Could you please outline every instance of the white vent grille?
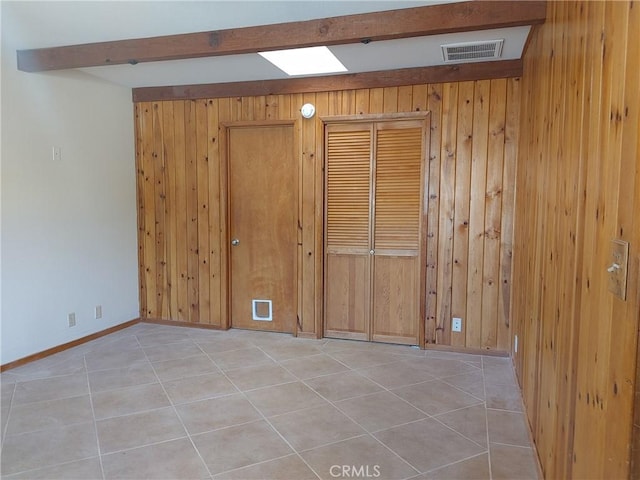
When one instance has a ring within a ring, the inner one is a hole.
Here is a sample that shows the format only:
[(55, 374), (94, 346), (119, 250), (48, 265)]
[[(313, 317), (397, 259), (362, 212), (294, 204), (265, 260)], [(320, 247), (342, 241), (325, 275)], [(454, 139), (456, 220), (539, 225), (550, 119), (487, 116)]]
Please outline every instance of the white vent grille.
[(462, 62), (470, 60), (500, 58), (501, 56), (504, 39), (498, 40), (469, 42), (441, 45), (445, 62)]

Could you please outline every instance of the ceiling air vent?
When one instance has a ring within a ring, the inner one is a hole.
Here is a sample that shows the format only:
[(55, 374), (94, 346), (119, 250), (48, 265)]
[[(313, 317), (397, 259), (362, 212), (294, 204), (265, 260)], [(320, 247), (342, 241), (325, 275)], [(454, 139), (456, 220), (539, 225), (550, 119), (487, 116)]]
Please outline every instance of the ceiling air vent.
[(481, 41), (469, 42), (441, 45), (444, 59), (445, 62), (457, 62), (481, 59), (485, 59), (500, 58), (501, 56), (504, 39), (499, 40)]

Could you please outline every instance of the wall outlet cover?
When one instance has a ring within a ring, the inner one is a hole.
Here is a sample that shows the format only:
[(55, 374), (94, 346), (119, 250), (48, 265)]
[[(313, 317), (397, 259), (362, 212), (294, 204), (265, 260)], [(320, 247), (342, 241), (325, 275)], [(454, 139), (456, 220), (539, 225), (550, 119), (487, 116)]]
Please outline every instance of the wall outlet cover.
[(452, 332), (462, 332), (462, 319), (460, 318), (454, 317), (452, 321)]

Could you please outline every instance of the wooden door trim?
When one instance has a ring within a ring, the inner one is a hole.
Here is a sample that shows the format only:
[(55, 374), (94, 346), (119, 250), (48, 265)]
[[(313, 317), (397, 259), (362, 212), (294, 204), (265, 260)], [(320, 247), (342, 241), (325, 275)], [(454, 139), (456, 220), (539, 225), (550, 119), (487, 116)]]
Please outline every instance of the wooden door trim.
[[(420, 349), (425, 349), (426, 343), (425, 337), (427, 317), (427, 299), (429, 295), (427, 281), (428, 236), (428, 230), (430, 221), (437, 221), (437, 219), (429, 219), (429, 198), (432, 192), (429, 191), (429, 171), (431, 139), (431, 112), (429, 111), (424, 119), (423, 139), (424, 145), (423, 154), (425, 157), (422, 162), (421, 168), (422, 188), (421, 227), (419, 234), (419, 258), (421, 258), (419, 276), (420, 274), (419, 283), (420, 299), (419, 310), (420, 320), (418, 330)], [(436, 191), (433, 195), (439, 195)]]
[(372, 114), (339, 115), (325, 116), (321, 116), (319, 117), (325, 126), (328, 124), (337, 123), (358, 123), (381, 122), (390, 122), (400, 120), (408, 120), (412, 119), (417, 120), (426, 120), (430, 115), (430, 111), (420, 111), (418, 112), (406, 112), (394, 113)]
[[(224, 329), (231, 329), (231, 296), (230, 235), (230, 211), (229, 164), (230, 160), (229, 141), (230, 129), (237, 128), (269, 127), (280, 126), (291, 126), (293, 130), (293, 142), (294, 150), (293, 155), (297, 162), (296, 166), (298, 170), (297, 201), (296, 211), (299, 215), (302, 194), (300, 182), (301, 160), (300, 129), (299, 119), (284, 119), (282, 120), (228, 121), (218, 123), (221, 135), (219, 135), (221, 158), (220, 173), (220, 222), (221, 228), (220, 237), (225, 246), (220, 250), (221, 280), (221, 302), (224, 302), (221, 309), (224, 317), (221, 324)], [(297, 336), (299, 332), (301, 300), (298, 293), (301, 280), (300, 256), (301, 246), (299, 229), (295, 228), (298, 233), (298, 252), (296, 252), (296, 263), (294, 267), (297, 284), (296, 295), (296, 320), (293, 327), (293, 335)], [(299, 217), (297, 221), (299, 226), (301, 221)]]

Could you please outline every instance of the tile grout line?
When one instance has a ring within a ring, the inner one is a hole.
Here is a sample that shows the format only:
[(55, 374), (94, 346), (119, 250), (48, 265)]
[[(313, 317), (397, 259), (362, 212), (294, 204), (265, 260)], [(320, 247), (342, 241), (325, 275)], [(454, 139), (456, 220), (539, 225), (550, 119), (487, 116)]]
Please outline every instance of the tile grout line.
[(486, 454), (488, 452), (480, 452), (482, 453), (472, 455), (466, 458), (452, 462), (448, 464), (426, 471), (424, 474), (437, 472), (439, 470), (455, 465), (481, 456)]
[(499, 408), (493, 408), (487, 407), (487, 410), (497, 411), (501, 412), (512, 413), (521, 415), (525, 415), (523, 411), (511, 410)]
[(489, 476), (490, 480), (493, 480), (493, 475), (491, 457), (491, 445), (489, 433), (488, 417), (486, 400), (487, 396), (486, 391), (486, 385), (484, 367), (485, 360), (483, 356), (482, 358), (482, 370), (483, 386), (485, 398), (484, 404), (486, 428), (487, 444), (488, 466), (489, 472)]
[(178, 440), (187, 439), (187, 435), (176, 437), (153, 442), (147, 443), (133, 447), (119, 449), (103, 453), (104, 456), (110, 456), (116, 454), (133, 451), (133, 450), (137, 450), (145, 448), (152, 446), (160, 445), (172, 442)]
[[(260, 409), (258, 409), (248, 396), (242, 391), (238, 387), (226, 374), (221, 368), (222, 373), (225, 377), (243, 396), (248, 402), (258, 413), (262, 418), (270, 427), (285, 443), (294, 453), (318, 478), (318, 479), (322, 478), (306, 461), (294, 447), (290, 443), (269, 420)], [(271, 358), (271, 357), (258, 346), (255, 346), (264, 353)], [(213, 363), (220, 368), (213, 358), (210, 357)]]
[(13, 407), (13, 402), (15, 394), (17, 384), (13, 382), (12, 386), (13, 388), (9, 402), (9, 410), (7, 414), (6, 423), (3, 429), (1, 438), (0, 443), (2, 446), (0, 450), (4, 448), (4, 444), (6, 439), (7, 433)]
[[(372, 434), (368, 432), (368, 430), (346, 413), (339, 409), (334, 402), (330, 400), (318, 392), (309, 385), (304, 381), (301, 382), (305, 385), (335, 408), (366, 432), (365, 435), (370, 437), (376, 442), (382, 446), (411, 468), (415, 470), (419, 473), (421, 472), (398, 454), (382, 442)], [(342, 440), (334, 443), (339, 443), (347, 440)], [(357, 396), (352, 398), (358, 398)]]
[[(481, 448), (486, 448), (487, 450), (489, 449), (489, 445), (485, 446), (480, 445), (479, 443), (453, 428), (434, 416), (433, 419), (443, 426), (466, 439), (477, 445)], [(474, 406), (484, 405), (481, 403), (478, 404), (469, 406), (470, 407), (463, 407), (466, 408), (470, 408)], [(460, 410), (461, 409), (450, 412), (446, 412), (442, 414), (442, 415)], [(486, 407), (485, 410), (486, 412)]]
[[(10, 474), (11, 476), (27, 474), (31, 472), (36, 472), (42, 470), (66, 465), (70, 465), (75, 463), (96, 458), (95, 456), (91, 456), (82, 458), (49, 465), (36, 467), (37, 468), (30, 468), (26, 470), (21, 471)], [(8, 476), (2, 475), (1, 478), (5, 478)], [(49, 480), (48, 476), (46, 480)], [(83, 423), (88, 423), (87, 421)]]
[[(56, 398), (41, 400), (33, 402), (19, 403), (12, 401), (12, 408), (17, 408), (29, 406), (36, 406), (43, 403), (48, 402), (57, 401), (68, 400), (82, 396), (86, 395), (86, 393), (80, 395), (76, 394), (69, 396), (64, 396)], [(15, 398), (15, 391), (14, 396)]]
[(96, 419), (92, 393), (89, 378), (89, 373), (87, 367), (86, 359), (83, 355), (83, 359), (85, 371), (90, 404), (93, 420), (93, 425), (95, 433), (96, 439), (96, 443), (98, 459), (103, 480), (105, 480), (105, 475), (102, 457), (100, 442), (97, 425), (97, 419)]
[[(147, 354), (141, 346), (143, 351), (145, 356), (149, 362), (154, 373), (163, 391), (170, 403), (170, 405), (173, 411), (181, 425), (184, 431), (186, 436), (197, 454), (197, 455), (209, 476), (211, 479), (213, 476), (209, 468), (209, 467), (202, 457), (201, 453), (197, 448), (190, 434), (178, 412), (176, 408), (175, 404), (169, 395), (161, 381), (153, 365), (153, 362), (150, 361)], [(140, 345), (139, 340), (136, 335), (136, 339)], [(176, 439), (168, 440), (166, 441), (178, 440), (177, 437)], [(193, 343), (198, 347), (196, 348), (200, 348), (195, 342)]]
[(507, 443), (503, 442), (491, 442), (495, 445), (498, 445), (510, 447), (523, 449), (526, 450), (531, 450), (531, 446), (527, 446), (512, 444)]
[[(269, 459), (258, 462), (252, 464), (223, 471), (215, 474), (212, 478), (232, 472), (236, 472), (244, 469), (253, 467), (268, 463), (274, 461), (283, 459), (292, 456), (297, 456), (297, 454), (294, 450), (294, 452), (281, 456), (271, 459)], [(311, 471), (315, 474), (313, 470)], [(317, 478), (320, 479), (320, 477)]]

